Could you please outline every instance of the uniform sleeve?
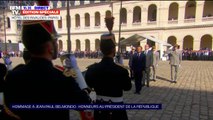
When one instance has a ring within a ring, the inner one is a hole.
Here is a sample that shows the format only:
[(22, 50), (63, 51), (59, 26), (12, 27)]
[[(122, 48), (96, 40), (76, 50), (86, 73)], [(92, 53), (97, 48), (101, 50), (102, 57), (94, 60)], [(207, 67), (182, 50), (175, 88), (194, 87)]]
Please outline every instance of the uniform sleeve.
[(123, 82), (123, 90), (125, 91), (129, 91), (132, 87), (131, 80), (129, 76), (129, 74), (127, 70), (124, 70), (123, 73), (122, 77), (123, 76), (122, 80)]
[(94, 79), (92, 73), (93, 73), (91, 69), (89, 67), (88, 70), (86, 72), (85, 76), (85, 80), (87, 84), (90, 88), (94, 88), (94, 80), (93, 82)]
[(69, 103), (90, 103), (90, 99), (88, 95), (85, 91), (80, 89), (80, 88), (76, 82), (74, 78), (70, 78), (72, 79), (66, 80), (66, 82), (64, 82), (64, 87), (60, 87), (65, 89), (62, 89), (64, 90), (60, 92), (63, 94), (64, 94), (64, 97), (63, 95), (64, 99), (62, 99)]
[(132, 57), (132, 69), (135, 70), (135, 53)]

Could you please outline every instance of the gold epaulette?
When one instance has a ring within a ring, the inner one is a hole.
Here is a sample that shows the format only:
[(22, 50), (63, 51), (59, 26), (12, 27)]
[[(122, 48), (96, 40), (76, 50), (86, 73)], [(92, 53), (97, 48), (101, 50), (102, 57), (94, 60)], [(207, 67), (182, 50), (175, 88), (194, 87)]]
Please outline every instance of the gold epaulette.
[(17, 120), (21, 120), (21, 118), (17, 115), (15, 114), (11, 111), (10, 110), (4, 103), (3, 107), (4, 106), (5, 113), (9, 116), (16, 119)]
[(60, 71), (64, 73), (63, 74), (67, 77), (71, 77), (76, 78), (77, 76), (77, 74), (74, 69), (67, 69), (63, 67), (56, 65), (53, 67)]

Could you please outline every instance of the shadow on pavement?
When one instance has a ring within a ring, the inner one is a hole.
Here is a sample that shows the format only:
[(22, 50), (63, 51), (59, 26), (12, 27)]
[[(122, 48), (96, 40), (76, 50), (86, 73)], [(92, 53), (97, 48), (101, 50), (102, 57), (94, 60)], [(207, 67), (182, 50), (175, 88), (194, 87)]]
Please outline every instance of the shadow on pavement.
[(156, 78), (160, 80), (167, 81), (167, 82), (171, 82), (172, 81), (166, 78), (160, 77), (162, 76), (157, 76)]

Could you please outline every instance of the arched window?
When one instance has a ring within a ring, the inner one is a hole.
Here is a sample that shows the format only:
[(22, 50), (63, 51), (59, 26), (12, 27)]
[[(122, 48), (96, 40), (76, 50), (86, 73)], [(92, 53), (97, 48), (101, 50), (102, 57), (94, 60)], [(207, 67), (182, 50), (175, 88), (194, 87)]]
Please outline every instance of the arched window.
[(59, 40), (59, 46), (58, 47), (59, 51), (62, 51), (63, 49), (63, 41), (61, 40)]
[(205, 1), (203, 11), (203, 17), (213, 17), (213, 1)]
[(185, 7), (185, 19), (190, 19), (195, 18), (196, 12), (196, 2), (194, 1), (188, 1)]
[(11, 18), (7, 17), (7, 28), (11, 28), (10, 19)]
[(175, 2), (171, 4), (170, 3), (169, 12), (168, 20), (178, 20), (178, 11), (179, 5)]
[(212, 51), (212, 36), (207, 34), (208, 35), (203, 35), (201, 39), (200, 48), (201, 49), (211, 49)]
[(141, 22), (141, 7), (137, 6), (135, 8), (134, 6), (133, 15), (133, 23), (136, 23)]
[(105, 17), (111, 17), (112, 15), (111, 11), (107, 10), (105, 13)]
[(89, 27), (90, 25), (90, 17), (89, 13), (85, 13), (85, 27)]
[(76, 28), (80, 27), (80, 16), (81, 15), (77, 14), (75, 16), (75, 24)]
[(95, 50), (99, 50), (100, 48), (100, 41), (101, 40), (97, 39), (95, 41)]
[(97, 12), (95, 14), (95, 26), (100, 26), (100, 14), (101, 13)]
[(124, 8), (122, 8), (120, 13), (121, 23), (122, 24), (126, 24), (127, 22), (127, 10)]
[(148, 21), (156, 21), (157, 19), (157, 6), (155, 4), (151, 4), (148, 9)]
[(173, 46), (176, 44), (177, 40), (175, 36), (170, 36), (169, 38), (168, 36), (167, 42)]
[(62, 16), (60, 20), (58, 20), (58, 28), (62, 28)]
[(85, 41), (85, 51), (90, 51), (90, 41), (91, 40), (87, 39)]
[(188, 35), (184, 37), (183, 44), (183, 49), (188, 49), (193, 50), (193, 44), (194, 38), (190, 35)]
[(81, 43), (79, 39), (77, 39), (76, 42), (76, 50), (81, 51)]

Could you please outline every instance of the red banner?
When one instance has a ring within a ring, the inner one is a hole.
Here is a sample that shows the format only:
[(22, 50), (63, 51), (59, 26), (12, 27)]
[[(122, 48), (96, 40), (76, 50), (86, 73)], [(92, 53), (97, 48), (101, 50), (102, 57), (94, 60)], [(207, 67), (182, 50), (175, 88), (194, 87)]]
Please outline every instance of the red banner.
[(21, 10), (21, 13), (19, 14), (24, 15), (47, 15), (45, 14), (52, 15), (60, 15), (60, 10)]

